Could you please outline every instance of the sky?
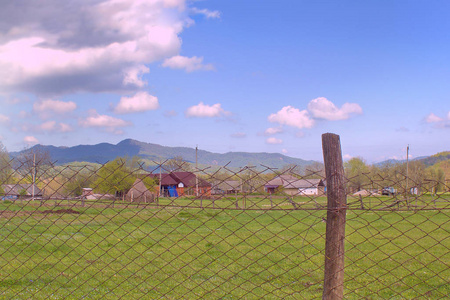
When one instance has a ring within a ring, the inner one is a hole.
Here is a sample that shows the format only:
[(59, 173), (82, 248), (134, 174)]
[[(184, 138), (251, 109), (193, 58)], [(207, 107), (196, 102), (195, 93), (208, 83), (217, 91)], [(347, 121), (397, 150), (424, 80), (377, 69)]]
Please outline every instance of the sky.
[(405, 159), (408, 144), (411, 159), (450, 150), (450, 30), (450, 1), (312, 1), (290, 0), (271, 1), (229, 0), (190, 1), (180, 0), (0, 0), (0, 140), (9, 151), (19, 151), (36, 144), (66, 146), (107, 142), (115, 144), (127, 138), (168, 146), (190, 147), (218, 153), (234, 151), (279, 153), (302, 159), (323, 161), (321, 135), (328, 132), (340, 135), (343, 158), (360, 157), (371, 163), (391, 159)]

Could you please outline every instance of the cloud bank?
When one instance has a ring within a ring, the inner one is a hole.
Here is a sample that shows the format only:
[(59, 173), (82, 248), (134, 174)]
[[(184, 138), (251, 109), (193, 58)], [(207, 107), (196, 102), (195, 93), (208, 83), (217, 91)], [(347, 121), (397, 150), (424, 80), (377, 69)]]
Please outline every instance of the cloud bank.
[(445, 117), (440, 117), (433, 113), (431, 113), (424, 118), (425, 122), (433, 125), (438, 128), (450, 128), (450, 110)]
[(207, 105), (206, 105), (202, 102), (199, 103), (199, 104), (188, 108), (185, 113), (186, 117), (208, 118), (227, 116), (231, 115), (231, 113), (227, 111), (226, 111), (222, 108), (220, 103), (215, 104), (211, 106)]
[(167, 67), (173, 69), (183, 69), (187, 72), (189, 73), (195, 71), (203, 70), (206, 71), (215, 70), (214, 66), (211, 64), (203, 64), (203, 57), (195, 57), (197, 56), (191, 57), (192, 58), (177, 55), (177, 56), (172, 57), (165, 60), (162, 64), (163, 67)]
[[(270, 122), (293, 127), (299, 129), (311, 128), (316, 124), (316, 120), (321, 119), (331, 121), (345, 120), (356, 114), (362, 114), (363, 112), (361, 107), (355, 103), (344, 103), (341, 108), (336, 107), (332, 102), (325, 98), (320, 97), (310, 101), (307, 106), (307, 109), (301, 110), (292, 106), (285, 106), (279, 111), (268, 116), (268, 121)], [(268, 128), (265, 133), (268, 134), (273, 134), (277, 132), (272, 128)]]
[[(146, 65), (172, 57), (176, 57), (180, 50), (181, 44), (180, 33), (194, 21), (188, 17), (184, 0), (158, 0), (140, 1), (118, 0), (46, 0), (42, 1), (10, 1), (3, 3), (0, 13), (0, 92), (30, 92), (39, 95), (53, 95), (78, 92), (110, 92), (138, 90), (147, 84), (141, 77), (150, 71)], [(193, 57), (184, 62), (186, 70), (193, 70), (211, 67), (201, 63), (202, 58)], [(199, 11), (206, 16), (214, 17), (215, 12)]]
[(115, 134), (119, 134), (123, 133), (122, 128), (133, 125), (132, 123), (121, 119), (106, 115), (101, 115), (95, 110), (93, 109), (89, 111), (89, 115), (85, 118), (84, 118), (79, 121), (79, 125), (83, 127), (97, 128), (102, 129), (108, 132), (111, 132)]
[(119, 103), (114, 110), (115, 113), (120, 114), (126, 114), (131, 113), (142, 112), (151, 110), (155, 110), (159, 108), (158, 98), (149, 94), (146, 92), (137, 92), (134, 96), (130, 97), (122, 97)]

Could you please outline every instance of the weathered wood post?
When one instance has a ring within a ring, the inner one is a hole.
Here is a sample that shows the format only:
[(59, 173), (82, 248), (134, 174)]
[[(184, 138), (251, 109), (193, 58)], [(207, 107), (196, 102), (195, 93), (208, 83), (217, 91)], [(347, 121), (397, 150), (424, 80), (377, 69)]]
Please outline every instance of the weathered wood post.
[(327, 207), (325, 258), (324, 286), (322, 299), (343, 299), (344, 285), (344, 249), (345, 233), (346, 211), (346, 195), (345, 180), (341, 149), (339, 136), (331, 133), (326, 133), (322, 135), (322, 143), (327, 186), (327, 198), (328, 200)]

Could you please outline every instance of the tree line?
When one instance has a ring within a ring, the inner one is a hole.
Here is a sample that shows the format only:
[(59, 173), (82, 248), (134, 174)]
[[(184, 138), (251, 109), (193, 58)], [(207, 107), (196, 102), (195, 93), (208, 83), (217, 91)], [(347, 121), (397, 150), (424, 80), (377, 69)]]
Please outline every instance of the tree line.
[[(57, 166), (51, 159), (50, 154), (37, 146), (22, 152), (18, 157), (11, 159), (5, 147), (0, 143), (0, 194), (4, 192), (1, 188), (4, 184), (26, 183), (33, 184), (45, 189), (48, 195), (70, 197), (80, 196), (84, 188), (88, 187), (93, 188), (95, 192), (104, 194), (123, 195), (130, 189), (137, 178), (143, 179), (147, 188), (156, 192), (158, 187), (158, 179), (146, 176), (150, 173), (167, 173), (180, 171), (193, 172), (203, 179), (213, 184), (229, 180), (240, 181), (241, 191), (250, 192), (263, 192), (265, 184), (276, 176), (286, 174), (299, 178), (325, 178), (324, 165), (318, 162), (305, 167), (291, 164), (279, 169), (267, 169), (262, 171), (252, 166), (246, 166), (238, 170), (230, 170), (225, 167), (209, 168), (196, 168), (195, 164), (187, 162), (180, 156), (164, 161), (160, 161), (156, 168), (149, 170), (149, 165), (138, 157), (119, 157), (103, 165), (88, 163), (74, 163)], [(422, 161), (414, 161), (398, 164), (387, 163), (380, 165), (368, 164), (363, 158), (355, 157), (344, 163), (348, 192), (354, 192), (365, 190), (378, 190), (384, 187), (392, 186), (402, 193), (408, 193), (413, 189), (421, 193), (426, 192), (443, 192), (448, 190), (444, 171), (440, 168), (434, 167), (427, 167)]]

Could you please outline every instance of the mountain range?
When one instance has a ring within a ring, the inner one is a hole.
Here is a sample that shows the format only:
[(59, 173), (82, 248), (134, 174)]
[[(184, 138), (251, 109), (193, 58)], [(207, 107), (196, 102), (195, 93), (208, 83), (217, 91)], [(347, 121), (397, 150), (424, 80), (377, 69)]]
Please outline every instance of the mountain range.
[[(409, 161), (419, 161), (423, 163), (427, 167), (431, 166), (450, 160), (450, 151), (445, 151), (429, 156), (423, 156), (412, 159)], [(385, 164), (399, 164), (406, 163), (406, 158), (405, 160), (401, 160), (389, 159), (391, 160), (386, 160), (375, 164), (375, 165), (380, 166), (384, 165)]]
[[(130, 157), (137, 156), (145, 160), (150, 166), (154, 161), (154, 165), (176, 157), (182, 157), (184, 161), (191, 163), (195, 163), (196, 159), (196, 149), (185, 147), (171, 147), (137, 141), (132, 139), (125, 139), (117, 144), (103, 143), (92, 145), (81, 145), (70, 147), (59, 147), (48, 145), (35, 145), (31, 149), (49, 152), (52, 161), (59, 165), (74, 162), (86, 162), (103, 164), (116, 158), (126, 156)], [(237, 152), (228, 152), (223, 154), (210, 152), (203, 150), (198, 150), (197, 153), (198, 164), (210, 166), (226, 166), (231, 168), (244, 167), (249, 165), (260, 167), (281, 168), (286, 165), (298, 165), (304, 167), (318, 162), (289, 157), (278, 153), (259, 153)], [(9, 154), (13, 157), (20, 155), (21, 152), (13, 152)]]
[[(126, 156), (130, 157), (137, 156), (144, 160), (146, 164), (150, 168), (173, 158), (180, 157), (185, 161), (192, 163), (196, 163), (196, 149), (185, 147), (170, 147), (157, 144), (142, 142), (131, 139), (125, 139), (117, 144), (103, 143), (92, 145), (81, 145), (70, 147), (59, 147), (48, 145), (35, 145), (30, 149), (48, 152), (52, 161), (59, 165), (76, 162), (98, 163), (103, 164), (116, 158)], [(199, 167), (206, 166), (226, 166), (230, 168), (241, 168), (247, 166), (254, 166), (260, 169), (272, 168), (276, 169), (280, 169), (287, 165), (297, 165), (303, 168), (318, 163), (312, 160), (305, 160), (291, 157), (277, 153), (261, 153), (239, 152), (215, 153), (203, 150), (197, 150), (197, 156)], [(428, 167), (434, 166), (443, 169), (450, 177), (450, 151), (446, 151), (429, 156), (419, 157), (413, 160), (422, 162)], [(374, 164), (380, 166), (384, 164), (392, 164), (405, 163), (405, 160), (388, 160)], [(18, 152), (11, 152), (10, 155), (14, 157), (29, 149)]]

